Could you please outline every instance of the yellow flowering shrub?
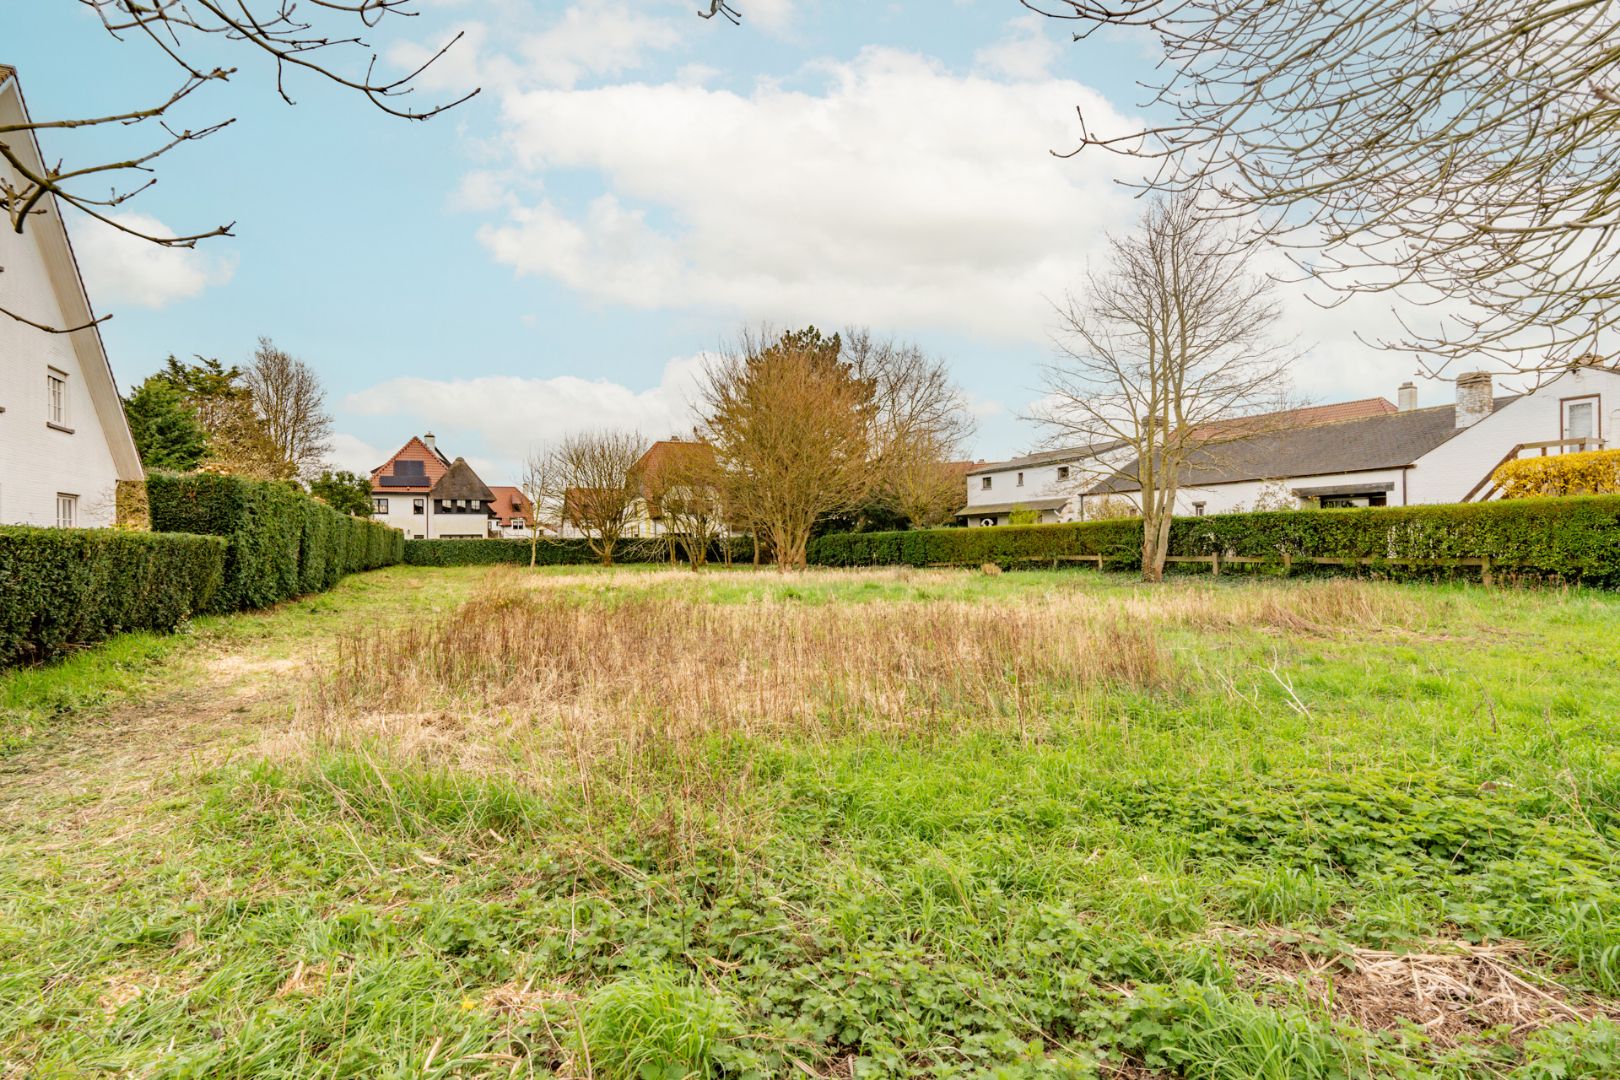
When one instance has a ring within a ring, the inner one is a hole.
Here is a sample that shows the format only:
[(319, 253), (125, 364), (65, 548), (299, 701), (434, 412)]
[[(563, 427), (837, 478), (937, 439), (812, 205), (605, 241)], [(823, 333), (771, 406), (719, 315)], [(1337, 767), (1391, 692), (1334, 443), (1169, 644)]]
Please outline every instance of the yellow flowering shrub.
[(1620, 493), (1620, 450), (1605, 450), (1517, 459), (1506, 463), (1493, 475), (1504, 499), (1542, 496), (1564, 496)]

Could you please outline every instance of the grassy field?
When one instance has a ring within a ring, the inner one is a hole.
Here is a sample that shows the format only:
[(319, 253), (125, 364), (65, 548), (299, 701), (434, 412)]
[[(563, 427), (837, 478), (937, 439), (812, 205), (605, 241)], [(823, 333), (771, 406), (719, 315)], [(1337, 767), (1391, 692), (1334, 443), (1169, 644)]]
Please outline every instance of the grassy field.
[(203, 621), (177, 639), (128, 638), (55, 667), (0, 676), (0, 1077), (804, 1077), (1616, 1077), (1620, 1063), (1620, 595), (1332, 581), (1178, 580), (1154, 589), (1095, 573), (546, 571), (394, 569), (350, 578), (331, 594), (262, 614)]

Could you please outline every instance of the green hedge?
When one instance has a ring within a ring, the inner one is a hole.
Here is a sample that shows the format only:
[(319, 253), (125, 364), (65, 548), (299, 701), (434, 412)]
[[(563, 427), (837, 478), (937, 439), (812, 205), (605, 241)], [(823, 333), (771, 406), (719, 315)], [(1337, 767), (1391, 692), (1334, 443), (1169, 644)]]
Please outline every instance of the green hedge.
[[(1620, 495), (1579, 498), (1525, 499), (1475, 504), (1363, 509), (1265, 512), (1178, 519), (1172, 524), (1171, 555), (1221, 555), (1263, 559), (1281, 564), (1284, 556), (1386, 560), (1490, 558), (1500, 569), (1603, 586), (1620, 586)], [(1000, 564), (1099, 554), (1121, 569), (1139, 565), (1141, 526), (1135, 519), (1074, 524), (926, 530), (913, 532), (830, 535), (811, 541), (810, 562), (830, 566), (883, 565)]]
[(209, 611), (224, 612), (264, 607), (298, 595), (329, 589), (346, 574), (398, 563), (403, 560), (403, 536), (397, 529), (341, 513), (286, 485), (209, 474), (153, 475), (147, 483), (153, 529), (221, 536), (228, 540), (222, 584)]
[(190, 615), (208, 610), (222, 583), (227, 544), (221, 538), (102, 529), (75, 530), (4, 526), (0, 531), (0, 667), (49, 659), (73, 648), (98, 642), (118, 633), (137, 630), (170, 631)]
[[(531, 541), (523, 539), (446, 540), (405, 540), (403, 561), (410, 565), (433, 566), (530, 565)], [(595, 565), (600, 561), (585, 539), (542, 539), (536, 552), (538, 565)], [(622, 565), (668, 563), (668, 547), (663, 541), (632, 540), (622, 542), (615, 550), (615, 563)], [(752, 541), (746, 537), (730, 540), (733, 562), (752, 562)], [(724, 562), (724, 550), (717, 541), (709, 555), (713, 562)]]

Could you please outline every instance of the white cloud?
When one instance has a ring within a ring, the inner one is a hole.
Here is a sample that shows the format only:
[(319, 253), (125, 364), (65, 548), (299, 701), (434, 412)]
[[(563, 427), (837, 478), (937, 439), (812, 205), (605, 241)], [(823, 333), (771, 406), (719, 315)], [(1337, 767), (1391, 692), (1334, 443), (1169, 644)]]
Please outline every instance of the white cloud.
[(1119, 162), (1099, 156), (1062, 162), (1047, 151), (1072, 144), (1077, 102), (1101, 130), (1124, 125), (1104, 99), (1079, 83), (1047, 77), (1013, 79), (957, 74), (920, 55), (870, 48), (850, 62), (819, 62), (820, 89), (809, 92), (762, 82), (748, 95), (681, 82), (618, 85), (579, 91), (534, 90), (506, 96), (505, 137), (516, 173), (534, 179), (557, 169), (600, 173), (606, 191), (580, 207), (548, 197), (520, 204), (479, 234), (495, 258), (522, 273), (554, 278), (594, 298), (641, 308), (679, 308), (776, 321), (864, 322), (897, 327), (945, 326), (1001, 336), (1040, 338), (1047, 320), (1044, 295), (1059, 292), (1075, 277), (1104, 229), (1129, 217), (1129, 199), (1111, 183)]
[(467, 456), (489, 483), (513, 483), (527, 454), (568, 434), (596, 430), (638, 431), (651, 440), (691, 432), (697, 383), (707, 358), (701, 355), (668, 361), (656, 386), (638, 390), (619, 383), (568, 376), (549, 378), (494, 376), (459, 379), (396, 378), (348, 396), (342, 404), (346, 413), (399, 419), (399, 444), (415, 433), (432, 429), (445, 454)]
[(1062, 54), (1062, 46), (1050, 36), (1047, 30), (1051, 20), (1033, 12), (1010, 21), (1006, 35), (999, 41), (978, 51), (974, 58), (975, 69), (1012, 79), (1045, 78)]
[[(72, 226), (75, 251), (86, 280), (86, 287), (99, 311), (121, 304), (157, 309), (196, 296), (209, 287), (228, 283), (234, 274), (237, 259), (234, 253), (208, 250), (206, 241), (192, 249), (165, 247), (118, 230), (93, 219), (82, 218)], [(169, 236), (174, 232), (151, 215), (129, 213), (112, 216), (120, 224), (148, 235)]]
[(351, 434), (339, 432), (333, 435), (327, 463), (335, 469), (351, 471), (364, 476), (386, 460), (394, 450), (382, 450)]

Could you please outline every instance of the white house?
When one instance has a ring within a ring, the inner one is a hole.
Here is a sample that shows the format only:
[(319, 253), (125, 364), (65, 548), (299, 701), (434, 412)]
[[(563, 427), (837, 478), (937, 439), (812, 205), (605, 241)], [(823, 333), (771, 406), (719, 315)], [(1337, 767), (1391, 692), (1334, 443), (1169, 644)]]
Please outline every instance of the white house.
[[(1529, 393), (1497, 396), (1490, 373), (1476, 372), (1458, 377), (1454, 403), (1418, 409), (1416, 388), (1410, 382), (1400, 389), (1400, 405), (1388, 411), (1303, 426), (1281, 425), (1258, 436), (1213, 446), (1197, 454), (1182, 472), (1176, 513), (1190, 516), (1259, 509), (1412, 505), (1482, 501), (1496, 496), (1490, 478), (1503, 463), (1516, 458), (1606, 448), (1620, 428), (1620, 370), (1599, 363), (1583, 362), (1553, 376)], [(1087, 491), (1081, 502), (1081, 516), (1092, 516), (1091, 507), (1105, 500), (1131, 499), (1139, 490), (1134, 459)]]
[(966, 503), (955, 516), (971, 527), (1007, 525), (1016, 511), (1035, 513), (1040, 524), (1078, 520), (1081, 495), (1099, 480), (1130, 459), (1119, 442), (1093, 446), (1055, 450), (997, 462), (977, 463), (966, 470)]
[(532, 519), (533, 507), (517, 488), (509, 487), (490, 488), (463, 458), (449, 459), (439, 449), (432, 432), (420, 437), (414, 436), (371, 475), (374, 519), (402, 530), (409, 539), (474, 539), (528, 536), (528, 524)]
[[(59, 206), (48, 194), (36, 206), (20, 235), (6, 221), (0, 231), (0, 306), (31, 321), (57, 329), (84, 327), (69, 334), (47, 332), (0, 315), (0, 524), (73, 527), (108, 526), (114, 522), (117, 482), (144, 478), (101, 336), (71, 247)], [(15, 70), (0, 66), (0, 123), (19, 124), (29, 120)], [(12, 135), (10, 144), (30, 170), (45, 170), (38, 146), (30, 133)], [(26, 185), (5, 163), (0, 163), (15, 190)]]

